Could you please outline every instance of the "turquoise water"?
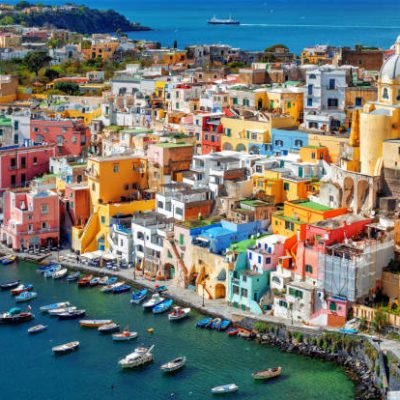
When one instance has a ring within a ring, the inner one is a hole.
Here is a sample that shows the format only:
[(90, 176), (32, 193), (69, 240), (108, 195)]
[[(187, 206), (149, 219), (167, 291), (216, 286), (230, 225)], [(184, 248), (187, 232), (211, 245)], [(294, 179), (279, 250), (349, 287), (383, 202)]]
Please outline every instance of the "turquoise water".
[[(196, 329), (193, 323), (202, 316), (194, 312), (190, 319), (174, 324), (168, 322), (166, 315), (155, 316), (151, 313), (144, 313), (141, 307), (129, 305), (129, 295), (105, 295), (96, 288), (78, 289), (76, 285), (60, 281), (47, 280), (35, 272), (37, 266), (21, 262), (19, 266), (1, 267), (0, 272), (0, 282), (19, 278), (26, 282), (33, 283), (39, 297), (30, 303), (36, 318), (34, 322), (13, 326), (0, 326), (1, 360), (0, 365), (1, 399), (51, 400), (106, 399), (132, 400), (185, 399), (198, 400), (212, 398), (209, 391), (212, 386), (233, 382), (239, 385), (240, 391), (228, 398), (236, 399), (301, 400), (318, 400), (323, 399), (340, 400), (351, 399), (353, 395), (353, 385), (346, 377), (342, 370), (329, 363), (289, 354), (237, 338), (229, 338), (226, 334)], [(129, 323), (132, 330), (139, 331), (139, 338), (129, 343), (114, 343), (110, 336), (99, 335), (96, 330), (80, 328), (77, 321), (62, 321), (40, 314), (39, 306), (66, 299), (87, 310), (89, 318), (111, 318), (123, 325)], [(122, 371), (117, 364), (118, 359), (132, 351), (135, 346), (155, 344), (153, 364), (138, 370)], [(250, 374), (255, 370), (278, 365), (283, 366), (284, 375), (273, 382), (259, 384), (253, 381)], [(158, 368), (161, 364), (180, 355), (187, 355), (187, 367), (174, 376), (164, 376)], [(52, 355), (51, 346), (78, 339), (82, 343), (79, 351), (58, 358)], [(27, 335), (27, 327), (41, 322), (49, 326), (48, 331), (33, 336)], [(15, 304), (9, 292), (0, 292), (0, 310), (6, 310)], [(147, 333), (149, 327), (154, 327), (154, 335)]]
[[(112, 8), (120, 12), (133, 21), (138, 21), (155, 29), (151, 32), (130, 33), (130, 36), (137, 39), (145, 39), (161, 41), (165, 45), (172, 45), (176, 38), (180, 47), (195, 43), (225, 43), (251, 50), (261, 50), (272, 44), (284, 43), (297, 53), (304, 47), (320, 43), (328, 43), (334, 45), (352, 45), (359, 43), (376, 46), (388, 47), (393, 44), (400, 31), (400, 2), (396, 0), (239, 0), (204, 0), (200, 1), (186, 0), (116, 0), (112, 2), (105, 0), (81, 0), (78, 2), (97, 8)], [(242, 26), (209, 26), (206, 21), (214, 15), (220, 18), (227, 18), (230, 14), (241, 21)], [(46, 0), (45, 4), (64, 4), (64, 0)]]

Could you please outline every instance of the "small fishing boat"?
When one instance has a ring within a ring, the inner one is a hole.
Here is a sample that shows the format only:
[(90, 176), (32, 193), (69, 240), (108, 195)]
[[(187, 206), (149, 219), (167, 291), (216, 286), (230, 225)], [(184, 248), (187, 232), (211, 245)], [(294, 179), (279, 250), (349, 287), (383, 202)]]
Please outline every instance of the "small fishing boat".
[(62, 307), (55, 309), (49, 310), (48, 313), (51, 316), (59, 316), (60, 314), (67, 313), (71, 312), (76, 310), (78, 308), (75, 306), (71, 306), (69, 307)]
[(57, 355), (62, 354), (64, 354), (75, 351), (76, 350), (79, 348), (80, 342), (78, 341), (74, 341), (72, 342), (56, 346), (52, 348), (53, 353)]
[(85, 327), (93, 328), (97, 328), (103, 325), (105, 325), (113, 323), (113, 321), (109, 319), (104, 319), (102, 320), (83, 320), (79, 321), (80, 325), (80, 326)]
[(154, 291), (156, 293), (162, 293), (167, 291), (169, 289), (164, 285), (160, 285), (162, 286), (156, 285), (155, 284)]
[(89, 286), (92, 287), (99, 285), (100, 278), (99, 277), (95, 277), (89, 281)]
[(133, 339), (137, 337), (138, 335), (138, 333), (133, 331), (129, 331), (129, 328), (125, 328), (121, 333), (115, 333), (112, 335), (112, 339), (115, 341), (128, 341)]
[(277, 377), (281, 375), (282, 369), (281, 367), (277, 367), (268, 369), (265, 370), (257, 371), (252, 374), (252, 377), (256, 380), (266, 380)]
[(24, 292), (14, 298), (17, 303), (22, 302), (26, 302), (34, 299), (37, 297), (37, 293), (35, 292)]
[(16, 260), (17, 257), (13, 255), (7, 255), (9, 256), (2, 257), (0, 260), (1, 264), (6, 265), (8, 265), (12, 263)]
[(207, 329), (214, 329), (216, 325), (220, 323), (221, 321), (221, 319), (219, 318), (215, 318), (211, 320), (205, 327)]
[(103, 334), (107, 334), (112, 333), (119, 332), (120, 328), (119, 324), (112, 322), (114, 323), (106, 324), (102, 325), (98, 327), (98, 332), (102, 333)]
[(57, 264), (52, 264), (50, 268), (44, 271), (43, 276), (46, 278), (52, 278), (55, 272), (61, 270), (61, 265)]
[(18, 285), (15, 289), (13, 289), (9, 292), (14, 296), (16, 296), (24, 292), (32, 291), (33, 289), (33, 285), (31, 284), (26, 284), (28, 285), (20, 284), (22, 285)]
[(103, 293), (109, 293), (113, 292), (114, 289), (119, 287), (125, 284), (124, 280), (119, 282), (116, 282), (116, 283), (105, 286), (104, 287), (100, 289)]
[(0, 323), (3, 324), (16, 324), (29, 321), (33, 319), (34, 315), (30, 312), (30, 308), (28, 307), (29, 311), (23, 312), (22, 312), (20, 308), (16, 307), (13, 307), (7, 312), (0, 314)]
[(204, 318), (204, 319), (197, 321), (196, 326), (197, 327), (201, 328), (205, 328), (212, 320), (212, 318)]
[(51, 268), (51, 265), (41, 265), (43, 266), (39, 266), (39, 268), (37, 268), (36, 272), (40, 273), (44, 273), (46, 271)]
[(240, 389), (239, 388), (236, 384), (232, 383), (230, 384), (228, 384), (215, 387), (211, 389), (211, 393), (216, 395), (220, 394), (224, 394), (236, 392)]
[(53, 310), (59, 308), (61, 308), (70, 306), (70, 302), (66, 301), (67, 302), (60, 302), (47, 305), (40, 307), (40, 311), (43, 312), (48, 312), (49, 310)]
[(59, 320), (64, 320), (77, 319), (86, 315), (86, 310), (82, 309), (79, 310), (75, 310), (69, 311), (62, 313), (57, 314)]
[(157, 293), (153, 294), (150, 300), (144, 303), (143, 302), (143, 307), (145, 310), (149, 310), (156, 306), (157, 305), (163, 302), (165, 299), (162, 297)]
[(105, 283), (105, 285), (111, 285), (117, 282), (118, 280), (118, 278), (116, 277), (110, 277), (110, 279), (109, 277)]
[(12, 289), (16, 287), (20, 284), (20, 280), (16, 280), (8, 282), (7, 282), (0, 284), (0, 289), (3, 290), (8, 290)]
[(131, 290), (131, 286), (126, 284), (120, 286), (113, 288), (113, 289), (112, 293), (115, 294), (123, 293), (127, 292)]
[(173, 300), (171, 299), (167, 299), (169, 300), (166, 300), (161, 303), (160, 303), (152, 308), (152, 312), (155, 314), (158, 314), (163, 313), (170, 309), (173, 303)]
[(240, 328), (238, 333), (236, 334), (239, 336), (243, 338), (250, 339), (255, 337), (255, 334), (251, 331), (246, 329)]
[(78, 271), (70, 274), (66, 277), (66, 281), (70, 282), (74, 282), (78, 280), (80, 276), (80, 272)]
[(104, 285), (102, 286), (106, 285), (109, 279), (109, 277), (107, 276), (103, 276), (105, 277), (101, 277), (99, 280), (99, 285)]
[(65, 268), (59, 270), (54, 272), (52, 276), (53, 280), (54, 278), (55, 280), (64, 278), (68, 273), (68, 270)]
[(40, 324), (38, 325), (32, 326), (32, 327), (28, 329), (28, 333), (31, 334), (36, 334), (44, 331), (47, 330), (48, 327), (45, 325)]
[(147, 289), (142, 289), (144, 290), (141, 290), (132, 294), (130, 302), (133, 304), (139, 304), (146, 298), (148, 291)]
[(227, 330), (227, 332), (228, 336), (232, 336), (230, 337), (236, 336), (239, 332), (239, 328), (233, 327), (232, 327)]
[(219, 331), (223, 331), (227, 330), (231, 323), (231, 321), (227, 320), (222, 320), (219, 324), (215, 326), (215, 329)]
[(162, 365), (161, 365), (160, 369), (164, 372), (169, 373), (177, 371), (186, 365), (186, 357), (182, 356), (183, 357), (178, 357)]
[(134, 352), (129, 354), (119, 361), (118, 364), (123, 368), (133, 368), (138, 367), (144, 365), (153, 361), (153, 355), (151, 352), (155, 346), (153, 344), (150, 348), (140, 347), (136, 348)]
[(80, 287), (84, 287), (88, 286), (90, 282), (93, 278), (93, 275), (87, 275), (78, 280), (78, 286)]
[(189, 316), (191, 309), (192, 308), (182, 308), (179, 306), (177, 306), (173, 308), (173, 312), (168, 315), (169, 322), (170, 321), (175, 321), (183, 319)]

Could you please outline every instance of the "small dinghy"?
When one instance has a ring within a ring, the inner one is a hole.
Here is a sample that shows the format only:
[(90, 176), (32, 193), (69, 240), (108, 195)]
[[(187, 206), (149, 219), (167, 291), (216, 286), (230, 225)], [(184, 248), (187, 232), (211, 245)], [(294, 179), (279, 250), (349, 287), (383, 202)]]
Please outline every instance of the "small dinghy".
[(11, 255), (7, 255), (9, 256), (2, 257), (0, 260), (1, 264), (6, 265), (12, 264), (16, 259), (18, 257)]
[(133, 331), (129, 331), (129, 329), (125, 329), (120, 333), (115, 333), (112, 335), (112, 339), (115, 341), (128, 341), (133, 339), (137, 337), (138, 335), (138, 333)]
[(240, 328), (238, 333), (236, 334), (239, 336), (246, 339), (251, 339), (255, 337), (255, 334), (251, 331), (246, 329)]
[(210, 318), (205, 318), (201, 320), (197, 321), (196, 326), (197, 327), (201, 328), (205, 328), (211, 321), (212, 323), (212, 318), (208, 317)]
[(186, 365), (186, 357), (182, 356), (183, 357), (178, 357), (173, 360), (166, 363), (161, 366), (160, 369), (164, 372), (169, 373), (177, 371)]
[(75, 310), (67, 312), (61, 313), (57, 315), (59, 320), (66, 320), (77, 319), (86, 315), (86, 310), (82, 309), (80, 310)]
[(101, 277), (99, 280), (99, 285), (105, 285), (109, 283), (107, 283), (109, 279), (109, 277), (107, 276), (103, 276), (105, 277)]
[(140, 304), (146, 297), (148, 293), (148, 289), (144, 289), (132, 294), (130, 302), (132, 303), (130, 304)]
[(168, 299), (157, 305), (152, 308), (152, 312), (155, 314), (158, 314), (163, 313), (170, 309), (173, 303), (173, 301), (172, 299)]
[(78, 341), (74, 341), (68, 343), (56, 346), (52, 348), (53, 353), (57, 355), (60, 355), (75, 351), (76, 350), (79, 348), (80, 342)]
[(40, 311), (43, 312), (48, 312), (51, 310), (57, 309), (60, 308), (64, 308), (70, 306), (70, 302), (66, 301), (67, 302), (60, 302), (47, 305), (40, 307)]
[(7, 282), (0, 284), (0, 289), (3, 290), (8, 290), (12, 289), (16, 287), (20, 284), (20, 280), (16, 280), (8, 282)]
[(67, 282), (74, 282), (78, 280), (80, 276), (80, 272), (78, 271), (73, 273), (72, 273), (67, 276), (66, 279)]
[(236, 384), (232, 383), (230, 384), (228, 384), (215, 387), (211, 389), (211, 393), (216, 395), (220, 394), (224, 394), (236, 392), (240, 389), (239, 388)]
[(143, 304), (143, 308), (146, 310), (150, 310), (151, 309), (157, 305), (163, 302), (165, 299), (162, 297), (157, 293), (156, 293), (152, 295), (151, 299)]
[(112, 293), (115, 294), (125, 293), (131, 290), (131, 286), (126, 284), (113, 288)]
[(48, 329), (49, 328), (45, 325), (40, 324), (33, 326), (28, 329), (28, 333), (31, 334), (36, 334), (44, 331)]
[(114, 284), (107, 285), (100, 289), (103, 293), (109, 293), (113, 292), (113, 290), (119, 287), (124, 285), (126, 283), (123, 281), (119, 281), (121, 282), (112, 283)]
[(94, 277), (94, 278), (90, 280), (89, 285), (91, 287), (93, 287), (99, 285), (100, 279), (99, 277)]
[(14, 298), (17, 303), (22, 302), (26, 302), (34, 299), (37, 297), (37, 293), (35, 292), (24, 292)]
[(98, 332), (103, 334), (107, 334), (112, 333), (119, 332), (120, 328), (119, 324), (115, 323), (111, 323), (109, 324), (105, 324), (98, 327)]
[(116, 277), (110, 277), (110, 279), (109, 277), (105, 283), (105, 285), (111, 285), (117, 282), (118, 280), (118, 278)]
[(83, 320), (79, 321), (80, 325), (80, 326), (85, 327), (93, 328), (97, 328), (103, 325), (107, 325), (113, 323), (113, 321), (108, 319), (104, 319), (102, 320)]
[(12, 289), (10, 293), (14, 296), (16, 296), (23, 293), (23, 292), (32, 291), (33, 289), (33, 285), (31, 284), (26, 285), (22, 284), (20, 285), (19, 285), (14, 289)]
[(55, 280), (64, 278), (68, 273), (68, 270), (65, 268), (59, 270), (54, 272), (52, 276), (53, 279)]
[(75, 306), (71, 306), (69, 307), (62, 307), (55, 309), (49, 310), (48, 313), (51, 316), (59, 316), (60, 314), (67, 313), (71, 312), (76, 310), (78, 308)]
[(228, 329), (226, 333), (227, 333), (227, 335), (231, 337), (236, 336), (239, 332), (239, 328), (232, 327)]
[(44, 271), (43, 276), (46, 278), (52, 278), (55, 272), (61, 270), (61, 265), (57, 264), (52, 264), (50, 268)]
[(162, 286), (156, 285), (155, 284), (154, 291), (156, 293), (162, 293), (167, 291), (169, 289), (164, 285), (160, 285)]
[(230, 326), (231, 322), (232, 321), (227, 320), (223, 320), (213, 328), (219, 331), (225, 331)]
[(169, 322), (170, 321), (175, 321), (183, 319), (189, 316), (191, 309), (192, 308), (182, 308), (179, 306), (177, 306), (173, 308), (173, 312), (168, 315)]
[(255, 372), (252, 375), (252, 377), (256, 380), (266, 380), (277, 377), (281, 375), (282, 369), (281, 367), (274, 367), (276, 368), (272, 368)]
[(90, 282), (93, 278), (93, 275), (87, 275), (80, 279), (79, 278), (78, 285), (80, 287), (84, 287), (88, 286)]

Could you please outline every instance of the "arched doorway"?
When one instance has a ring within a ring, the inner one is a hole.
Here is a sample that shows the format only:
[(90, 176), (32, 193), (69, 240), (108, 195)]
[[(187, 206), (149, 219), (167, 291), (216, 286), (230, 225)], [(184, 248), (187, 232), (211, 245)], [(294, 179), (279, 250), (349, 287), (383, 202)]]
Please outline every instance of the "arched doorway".
[(221, 298), (225, 298), (226, 294), (226, 289), (224, 284), (218, 283), (215, 287), (215, 297), (216, 299)]
[(358, 182), (357, 187), (357, 211), (358, 213), (368, 208), (368, 204), (369, 190), (370, 186), (368, 182), (366, 180), (362, 180)]
[(224, 143), (223, 148), (223, 150), (226, 150), (230, 151), (234, 149), (233, 148), (231, 144), (229, 143)]
[(354, 204), (354, 182), (352, 178), (348, 177), (347, 176), (344, 180), (343, 187), (343, 207), (349, 208), (353, 208)]
[(236, 150), (236, 151), (241, 152), (246, 151), (246, 147), (241, 143), (239, 143), (238, 145), (237, 143)]
[(258, 99), (257, 106), (258, 110), (261, 110), (263, 108), (262, 105), (262, 99)]
[(174, 279), (175, 277), (175, 268), (172, 264), (168, 263), (164, 265), (164, 275), (166, 279)]

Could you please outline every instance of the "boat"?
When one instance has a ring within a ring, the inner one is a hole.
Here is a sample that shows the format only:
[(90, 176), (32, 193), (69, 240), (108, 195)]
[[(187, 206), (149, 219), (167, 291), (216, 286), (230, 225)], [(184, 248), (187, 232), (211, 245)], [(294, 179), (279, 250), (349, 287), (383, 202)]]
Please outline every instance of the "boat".
[(19, 285), (14, 289), (13, 289), (9, 292), (14, 296), (18, 295), (24, 292), (32, 291), (33, 289), (33, 285), (31, 284), (26, 284), (28, 285), (22, 284), (20, 285)]
[(117, 282), (118, 280), (118, 278), (116, 277), (110, 277), (110, 279), (109, 277), (105, 283), (105, 285), (111, 285)]
[(12, 263), (16, 260), (17, 257), (13, 255), (10, 255), (3, 257), (0, 259), (0, 263), (4, 265), (8, 265)]
[(78, 341), (75, 341), (71, 342), (53, 347), (52, 350), (54, 354), (65, 354), (76, 350), (79, 348), (80, 342)]
[(119, 324), (113, 322), (109, 324), (105, 324), (98, 327), (98, 332), (105, 334), (119, 332), (120, 328)]
[(150, 348), (140, 347), (136, 348), (134, 352), (129, 354), (119, 361), (118, 364), (123, 368), (131, 368), (138, 367), (144, 365), (153, 361), (153, 355), (151, 352), (155, 346), (153, 344)]
[(123, 293), (127, 292), (131, 290), (131, 286), (126, 284), (125, 284), (114, 288), (113, 289), (112, 293), (115, 294)]
[(186, 357), (182, 356), (183, 357), (178, 357), (162, 365), (161, 365), (160, 369), (164, 372), (169, 373), (177, 371), (186, 365)]
[(61, 270), (61, 265), (57, 264), (52, 264), (51, 267), (44, 271), (43, 276), (46, 278), (52, 278), (55, 272)]
[(214, 328), (219, 331), (223, 331), (227, 330), (231, 323), (231, 321), (227, 320), (223, 320)]
[(240, 25), (240, 22), (241, 21), (232, 19), (231, 16), (227, 19), (219, 19), (214, 16), (209, 21), (208, 19), (208, 24), (215, 25)]
[(148, 310), (163, 302), (165, 299), (162, 297), (157, 293), (156, 293), (152, 295), (151, 299), (144, 303), (143, 304), (143, 308)]
[(90, 282), (93, 278), (93, 275), (87, 275), (78, 280), (78, 286), (80, 287), (84, 287), (88, 286)]
[(83, 320), (79, 321), (80, 325), (80, 326), (84, 327), (97, 328), (103, 325), (110, 324), (114, 321), (108, 319), (104, 319), (102, 320)]
[(215, 387), (211, 389), (211, 393), (216, 395), (220, 394), (224, 394), (236, 392), (240, 389), (239, 388), (236, 384), (232, 383), (230, 384), (228, 384)]
[(142, 289), (144, 290), (141, 290), (132, 294), (130, 302), (133, 304), (139, 304), (146, 298), (148, 291), (147, 289)]
[(230, 337), (236, 336), (239, 332), (239, 328), (234, 327), (230, 327), (227, 331), (228, 336), (232, 336)]
[(126, 328), (128, 329), (124, 329), (121, 333), (115, 333), (112, 335), (112, 339), (115, 341), (128, 341), (133, 339), (137, 337), (138, 335), (138, 333), (133, 331), (129, 331), (129, 328)]
[(28, 329), (28, 333), (31, 334), (36, 334), (44, 331), (47, 330), (48, 327), (45, 325), (40, 324), (38, 325), (32, 326), (32, 327)]
[(66, 313), (71, 312), (76, 310), (78, 308), (75, 306), (70, 306), (68, 307), (62, 307), (54, 309), (48, 311), (48, 314), (51, 316), (58, 316), (63, 313)]
[(69, 274), (66, 278), (67, 281), (70, 282), (74, 282), (78, 280), (80, 276), (80, 272), (78, 272), (80, 271)]
[(238, 334), (237, 332), (237, 336), (239, 336), (243, 338), (250, 339), (255, 337), (255, 334), (251, 331), (246, 329), (240, 328)]
[(52, 267), (51, 266), (49, 263), (48, 265), (43, 265), (38, 267), (36, 271), (39, 273), (43, 273)]
[(77, 319), (86, 315), (86, 310), (82, 309), (80, 310), (74, 310), (61, 313), (57, 315), (59, 320), (64, 320)]
[(0, 314), (0, 323), (3, 324), (16, 324), (24, 322), (28, 322), (34, 318), (34, 316), (30, 311), (22, 312), (20, 308), (16, 307), (13, 307), (7, 312)]
[(99, 285), (106, 285), (109, 279), (109, 277), (107, 276), (103, 276), (105, 277), (101, 277), (99, 280)]
[(26, 302), (34, 299), (37, 297), (37, 293), (35, 292), (24, 292), (19, 295), (15, 297), (15, 301), (18, 302)]
[(197, 321), (196, 326), (197, 327), (201, 328), (205, 328), (207, 324), (208, 325), (212, 320), (212, 318), (204, 318), (204, 319)]
[(156, 293), (162, 293), (167, 291), (169, 289), (164, 285), (160, 285), (162, 286), (156, 285), (155, 284), (154, 291)]
[(3, 290), (8, 290), (12, 289), (16, 287), (20, 284), (20, 280), (16, 280), (8, 282), (7, 282), (0, 284), (0, 289)]
[(217, 326), (218, 328), (222, 321), (222, 319), (220, 318), (216, 318), (214, 319), (208, 324), (206, 326), (207, 329), (217, 329)]
[(171, 308), (173, 301), (172, 299), (167, 299), (169, 300), (166, 300), (161, 303), (160, 303), (152, 308), (152, 312), (155, 314), (158, 314), (163, 313)]
[(282, 369), (281, 367), (277, 367), (268, 369), (265, 370), (257, 371), (252, 374), (252, 377), (256, 380), (266, 380), (277, 377), (281, 375)]
[(99, 285), (100, 278), (99, 277), (95, 277), (89, 281), (89, 286), (92, 287)]
[(103, 293), (108, 293), (113, 292), (114, 289), (119, 287), (125, 284), (124, 280), (119, 282), (116, 282), (116, 283), (105, 286), (104, 287), (100, 289)]
[(54, 303), (40, 307), (40, 311), (43, 312), (48, 312), (49, 310), (53, 310), (59, 308), (67, 307), (70, 306), (70, 302), (66, 301), (67, 302), (62, 302)]
[(191, 308), (182, 308), (179, 306), (177, 306), (173, 308), (173, 312), (168, 315), (169, 322), (170, 321), (175, 321), (180, 320), (184, 318), (188, 317), (191, 310)]
[(53, 280), (54, 278), (55, 280), (64, 278), (68, 273), (68, 270), (65, 268), (59, 270), (54, 272), (52, 276)]
[(339, 328), (339, 333), (348, 334), (358, 334), (358, 330), (357, 329), (347, 328), (341, 328), (340, 330)]

